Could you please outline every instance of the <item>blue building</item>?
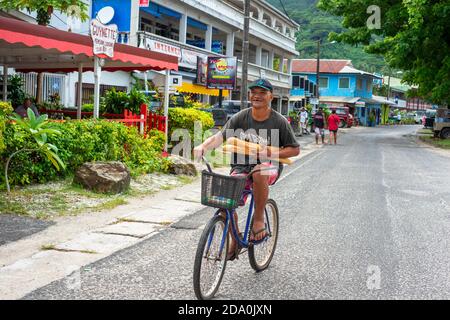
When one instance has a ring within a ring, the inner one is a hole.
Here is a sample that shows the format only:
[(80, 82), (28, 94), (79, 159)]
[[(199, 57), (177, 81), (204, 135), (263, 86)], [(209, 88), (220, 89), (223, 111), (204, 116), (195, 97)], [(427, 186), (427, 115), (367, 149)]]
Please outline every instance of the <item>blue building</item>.
[[(369, 114), (375, 114), (377, 123), (379, 123), (381, 116), (381, 106), (384, 104), (391, 104), (384, 99), (385, 98), (373, 96), (372, 92), (374, 81), (381, 79), (379, 76), (363, 71), (357, 69), (353, 67), (350, 60), (332, 60), (322, 59), (320, 63), (319, 104), (331, 107), (348, 107), (351, 114), (358, 117), (362, 125), (369, 125)], [(294, 108), (303, 106), (307, 103), (309, 99), (317, 96), (317, 76), (316, 72), (317, 66), (317, 60), (313, 59), (297, 59), (293, 61), (292, 72), (292, 78), (291, 101), (295, 101)]]

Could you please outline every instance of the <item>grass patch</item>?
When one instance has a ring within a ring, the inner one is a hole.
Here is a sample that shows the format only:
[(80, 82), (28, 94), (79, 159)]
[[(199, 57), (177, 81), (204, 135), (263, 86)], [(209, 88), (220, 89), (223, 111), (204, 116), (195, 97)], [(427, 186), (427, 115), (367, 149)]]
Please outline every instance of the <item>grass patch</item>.
[(128, 203), (129, 199), (144, 197), (154, 194), (162, 190), (169, 190), (194, 181), (197, 177), (168, 175), (157, 173), (140, 176), (132, 181), (130, 188), (122, 194), (116, 195), (97, 193), (87, 190), (78, 185), (72, 184), (72, 178), (69, 178), (40, 185), (38, 184), (22, 187), (15, 187), (9, 195), (4, 191), (0, 191), (0, 214), (11, 214), (25, 216), (45, 220), (51, 220), (56, 217), (63, 216), (72, 216), (92, 211), (110, 210)]
[(424, 135), (433, 135), (433, 131), (430, 129), (421, 129), (417, 131), (417, 134)]
[(42, 251), (56, 250), (56, 245), (52, 244), (48, 244), (46, 245), (42, 245), (41, 248)]
[(42, 251), (51, 251), (68, 252), (76, 252), (88, 254), (97, 254), (97, 252), (96, 251), (88, 250), (78, 250), (60, 249), (55, 247), (57, 246), (53, 244), (49, 244), (47, 245), (42, 245), (41, 248)]
[(177, 178), (179, 182), (183, 184), (187, 184), (192, 183), (195, 179), (195, 177), (189, 176), (178, 176)]
[(27, 212), (28, 213), (26, 209), (20, 202), (12, 201), (11, 202), (10, 197), (6, 196), (6, 194), (0, 194), (0, 213), (2, 214), (6, 214), (27, 215)]
[(419, 136), (419, 139), (424, 142), (431, 145), (444, 149), (450, 149), (450, 139), (445, 139), (435, 138), (431, 136)]
[(94, 209), (99, 211), (106, 210), (110, 210), (115, 208), (121, 205), (128, 204), (128, 203), (129, 202), (122, 197), (118, 197), (120, 198), (113, 199), (99, 205), (93, 208)]

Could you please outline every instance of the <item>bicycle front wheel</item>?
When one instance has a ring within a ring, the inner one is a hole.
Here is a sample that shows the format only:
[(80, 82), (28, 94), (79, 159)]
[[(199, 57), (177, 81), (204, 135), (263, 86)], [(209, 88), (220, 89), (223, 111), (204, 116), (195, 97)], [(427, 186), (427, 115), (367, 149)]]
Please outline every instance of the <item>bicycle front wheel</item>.
[(251, 266), (255, 271), (260, 272), (267, 269), (273, 257), (277, 243), (279, 226), (279, 213), (276, 202), (272, 199), (269, 199), (266, 204), (265, 209), (265, 226), (268, 233), (269, 231), (269, 236), (261, 243), (255, 245), (251, 245), (248, 250), (249, 260)]
[[(194, 274), (193, 278), (194, 290), (197, 299), (202, 300), (207, 300), (212, 299), (218, 290), (224, 274), (227, 260), (227, 255), (229, 243), (229, 238), (226, 234), (224, 237), (225, 221), (224, 217), (217, 215), (209, 221), (203, 232), (198, 245), (194, 265)], [(223, 241), (224, 243), (222, 251), (219, 250)]]

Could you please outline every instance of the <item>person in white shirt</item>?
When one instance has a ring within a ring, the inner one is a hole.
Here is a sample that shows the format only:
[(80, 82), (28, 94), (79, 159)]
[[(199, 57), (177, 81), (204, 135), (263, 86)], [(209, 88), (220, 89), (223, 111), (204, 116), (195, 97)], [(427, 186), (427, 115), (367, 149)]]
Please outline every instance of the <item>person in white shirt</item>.
[(307, 129), (308, 117), (308, 112), (304, 109), (306, 108), (302, 108), (300, 114), (300, 121), (301, 133), (304, 134), (310, 134)]

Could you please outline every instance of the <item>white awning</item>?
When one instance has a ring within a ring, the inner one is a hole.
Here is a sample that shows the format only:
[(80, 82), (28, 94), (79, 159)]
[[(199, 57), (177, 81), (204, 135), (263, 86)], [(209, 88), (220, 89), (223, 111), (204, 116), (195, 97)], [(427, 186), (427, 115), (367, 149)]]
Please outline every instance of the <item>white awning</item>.
[(306, 98), (303, 96), (290, 96), (289, 99), (289, 101), (295, 102), (297, 101), (301, 101)]
[(357, 97), (352, 97), (334, 96), (320, 96), (319, 101), (322, 102), (329, 102), (344, 103), (353, 104), (359, 100), (361, 98)]

